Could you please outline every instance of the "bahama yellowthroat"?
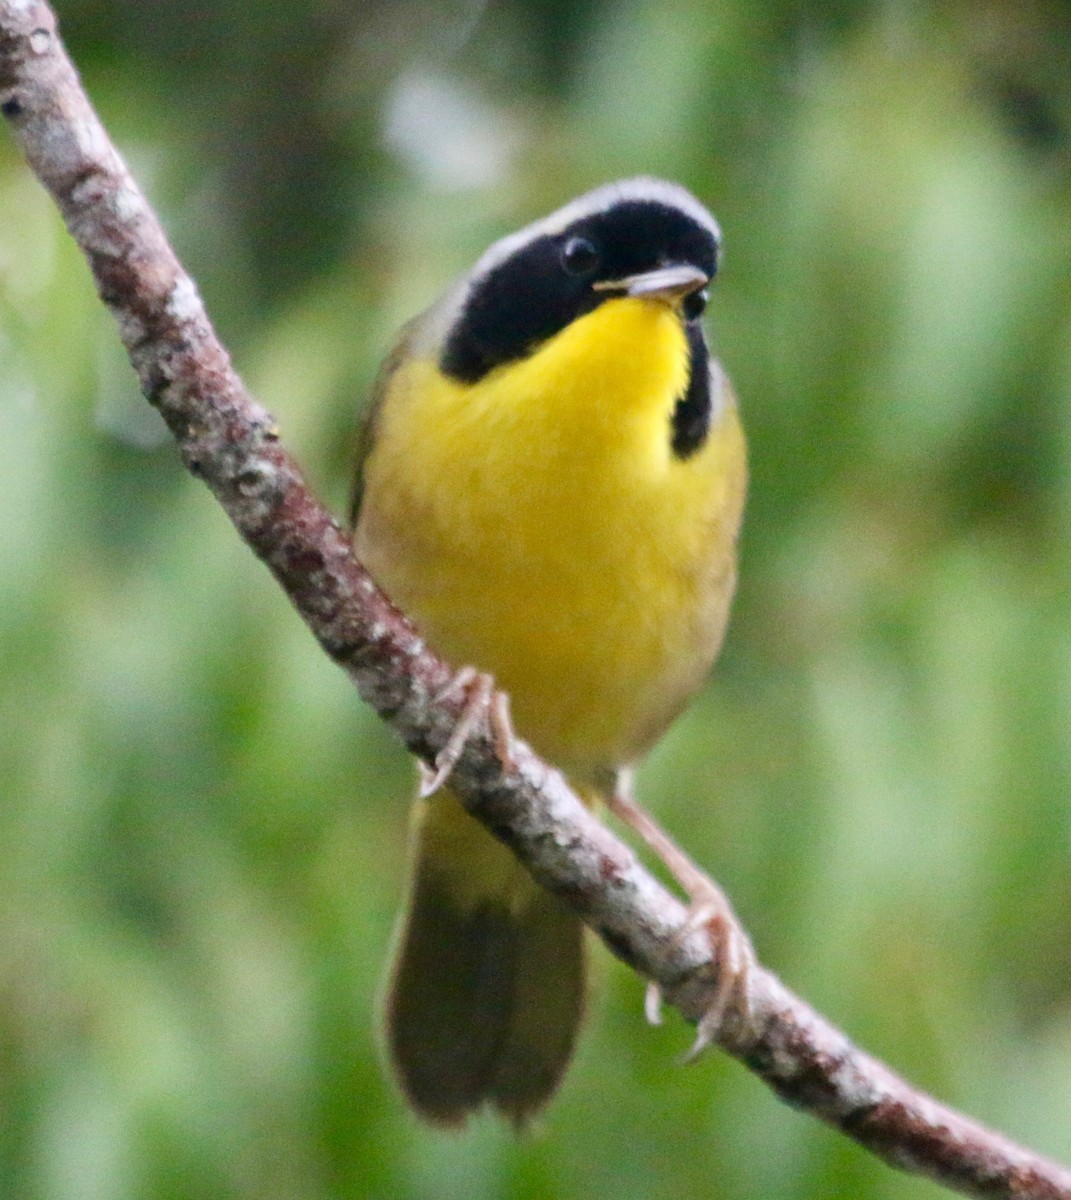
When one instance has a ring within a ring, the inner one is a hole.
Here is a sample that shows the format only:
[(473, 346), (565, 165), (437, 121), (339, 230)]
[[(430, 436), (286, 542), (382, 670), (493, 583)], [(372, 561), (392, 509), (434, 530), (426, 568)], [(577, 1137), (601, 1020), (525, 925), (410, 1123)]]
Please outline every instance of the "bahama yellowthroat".
[[(405, 327), (381, 374), (362, 434), (354, 508), (356, 554), (440, 654), (490, 674), (509, 695), (517, 732), (566, 773), (587, 800), (607, 799), (703, 682), (722, 641), (736, 574), (736, 544), (746, 487), (745, 445), (730, 384), (709, 351), (700, 321), (718, 264), (721, 232), (709, 212), (683, 187), (638, 177), (601, 187), (493, 246), (443, 298)], [(581, 924), (444, 790), (418, 803), (414, 832), (414, 865), (387, 997), (389, 1057), (415, 1112), (440, 1125), (458, 1125), (485, 1103), (522, 1126), (553, 1096), (571, 1056), (585, 1005), (585, 955)]]

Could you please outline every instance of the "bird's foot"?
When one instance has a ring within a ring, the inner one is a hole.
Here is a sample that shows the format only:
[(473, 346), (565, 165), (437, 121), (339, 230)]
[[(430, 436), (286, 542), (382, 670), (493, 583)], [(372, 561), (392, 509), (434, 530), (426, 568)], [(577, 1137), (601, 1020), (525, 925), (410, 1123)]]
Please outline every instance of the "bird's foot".
[(728, 1016), (745, 1021), (751, 1017), (751, 972), (756, 960), (751, 942), (722, 890), (708, 879), (705, 894), (692, 895), (688, 916), (676, 937), (682, 939), (698, 929), (706, 933), (711, 950), (714, 981), (710, 1003), (697, 1022), (696, 1037), (681, 1061), (686, 1063), (695, 1060), (711, 1042), (715, 1042)]
[(492, 676), (465, 665), (457, 671), (434, 698), (438, 703), (460, 694), (465, 697), (461, 714), (442, 750), (437, 754), (432, 769), (420, 762), (420, 796), (426, 799), (438, 791), (448, 779), (469, 740), (482, 720), (486, 717), (497, 755), (505, 771), (513, 768), (510, 746), (513, 735), (507, 694), (496, 689)]
[[(710, 1004), (698, 1021), (696, 1039), (683, 1061), (693, 1061), (716, 1037), (730, 1013), (746, 1020), (750, 1014), (750, 972), (756, 960), (750, 940), (736, 916), (726, 895), (661, 828), (632, 797), (630, 776), (622, 774), (608, 804), (612, 811), (635, 831), (659, 857), (688, 896), (690, 902), (685, 920), (673, 936), (674, 947), (697, 931), (705, 931), (708, 937), (715, 980)], [(650, 982), (645, 995), (645, 1015), (650, 1023), (659, 1024), (661, 1019), (662, 991), (658, 984)]]

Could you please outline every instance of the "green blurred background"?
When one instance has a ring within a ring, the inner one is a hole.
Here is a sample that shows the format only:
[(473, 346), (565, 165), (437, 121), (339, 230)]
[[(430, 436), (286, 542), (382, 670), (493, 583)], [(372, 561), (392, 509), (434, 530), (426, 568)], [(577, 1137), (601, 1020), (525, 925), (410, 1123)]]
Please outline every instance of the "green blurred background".
[[(725, 268), (710, 307), (712, 340), (737, 383), (750, 435), (753, 478), (735, 623), (715, 678), (644, 769), (641, 794), (731, 893), (768, 964), (872, 1051), (945, 1099), (1056, 1157), (1071, 1160), (1071, 13), (1061, 3), (683, 0), (296, 3), (64, 0), (59, 9), (68, 43), (112, 133), (159, 210), (238, 364), (331, 504), (344, 509), (354, 416), (394, 330), (499, 236), (602, 180), (645, 171), (680, 179), (713, 208), (725, 228)], [(936, 1197), (936, 1187), (900, 1176), (776, 1100), (741, 1068), (715, 1054), (679, 1069), (690, 1032), (674, 1017), (656, 1031), (642, 1023), (640, 982), (603, 953), (593, 1017), (567, 1084), (534, 1137), (519, 1141), (488, 1118), (456, 1138), (419, 1128), (381, 1074), (376, 1028), (377, 989), (402, 884), (411, 765), (312, 640), (202, 487), (181, 470), (56, 215), (4, 136), (0, 157), (0, 1195), (18, 1200), (343, 1200), (368, 1197), (564, 1198)]]

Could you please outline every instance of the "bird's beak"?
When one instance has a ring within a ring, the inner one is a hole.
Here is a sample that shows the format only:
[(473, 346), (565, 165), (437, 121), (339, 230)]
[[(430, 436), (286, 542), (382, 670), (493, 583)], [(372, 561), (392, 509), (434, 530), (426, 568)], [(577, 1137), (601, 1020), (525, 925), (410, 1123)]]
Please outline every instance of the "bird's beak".
[(708, 275), (694, 265), (673, 265), (615, 280), (598, 280), (591, 285), (594, 291), (619, 293), (625, 296), (660, 299), (670, 303), (676, 303), (710, 283)]

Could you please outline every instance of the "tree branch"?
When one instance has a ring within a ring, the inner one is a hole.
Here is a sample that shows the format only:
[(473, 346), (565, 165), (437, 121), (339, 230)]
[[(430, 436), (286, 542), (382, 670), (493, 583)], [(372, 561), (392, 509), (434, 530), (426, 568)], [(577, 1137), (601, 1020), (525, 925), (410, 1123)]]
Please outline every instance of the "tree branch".
[[(244, 389), (208, 320), (197, 291), (175, 257), (156, 218), (95, 115), (59, 40), (53, 13), (39, 0), (0, 0), (0, 108), (34, 173), (50, 191), (92, 270), (101, 298), (113, 314), (145, 395), (162, 412), (189, 470), (207, 483), (246, 542), (270, 569), (326, 652), (349, 673), (363, 696), (422, 760), (432, 762), (459, 717), (463, 696), (435, 700), (452, 675), (353, 558), (348, 538), (306, 486), (269, 416)], [(730, 1011), (715, 1039), (788, 1101), (826, 1120), (890, 1163), (974, 1196), (1071, 1200), (1071, 1174), (914, 1090), (793, 995), (771, 974), (757, 965), (750, 973), (747, 1011)], [(655, 983), (688, 1020), (698, 1021), (709, 1008), (718, 985), (706, 936), (686, 929), (685, 909), (579, 801), (559, 774), (517, 742), (508, 769), (496, 758), (491, 731), (481, 727), (463, 751), (451, 783), (471, 812), (516, 852), (539, 882), (565, 900), (619, 957)]]

